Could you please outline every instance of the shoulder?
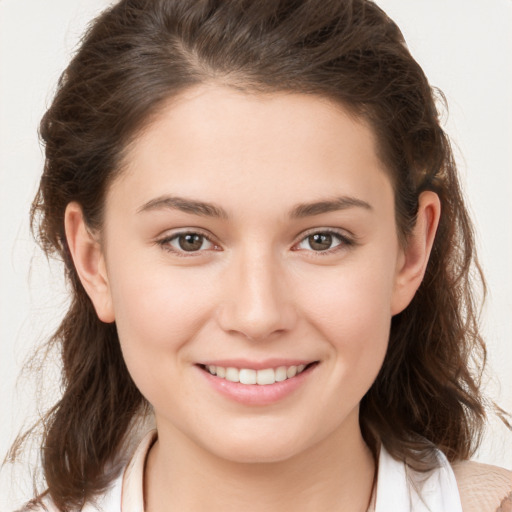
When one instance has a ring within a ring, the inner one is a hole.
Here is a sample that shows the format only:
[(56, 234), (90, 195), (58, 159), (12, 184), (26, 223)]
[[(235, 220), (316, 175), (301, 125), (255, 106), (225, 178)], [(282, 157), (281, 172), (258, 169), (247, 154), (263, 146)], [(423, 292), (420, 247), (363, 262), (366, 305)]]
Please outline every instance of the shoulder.
[(495, 466), (470, 461), (456, 462), (452, 466), (457, 482), (464, 512), (512, 512), (512, 471)]

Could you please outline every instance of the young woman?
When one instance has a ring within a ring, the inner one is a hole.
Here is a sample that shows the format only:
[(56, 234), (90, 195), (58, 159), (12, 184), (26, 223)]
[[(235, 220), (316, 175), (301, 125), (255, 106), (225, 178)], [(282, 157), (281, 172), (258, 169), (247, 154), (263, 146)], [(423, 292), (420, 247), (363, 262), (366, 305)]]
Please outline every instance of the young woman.
[[(44, 250), (62, 256), (73, 294), (69, 310), (51, 342), (61, 345), (65, 388), (61, 401), (46, 415), (41, 454), (47, 490), (35, 498), (28, 509), (141, 512), (221, 510), (275, 511), (490, 511), (511, 509), (512, 475), (506, 470), (465, 462), (476, 448), (485, 416), (482, 397), (469, 363), (483, 354), (470, 282), (474, 253), (472, 232), (447, 139), (440, 126), (432, 89), (406, 47), (398, 27), (370, 1), (122, 0), (97, 19), (62, 77), (56, 97), (40, 125), (47, 161), (32, 213)], [(148, 421), (155, 424), (134, 450), (130, 449)]]

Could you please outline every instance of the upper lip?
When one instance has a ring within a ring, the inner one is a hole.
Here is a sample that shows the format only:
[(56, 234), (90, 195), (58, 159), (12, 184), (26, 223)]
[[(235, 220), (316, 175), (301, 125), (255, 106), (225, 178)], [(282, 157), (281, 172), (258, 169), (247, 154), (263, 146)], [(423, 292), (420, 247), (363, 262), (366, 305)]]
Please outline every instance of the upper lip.
[(258, 361), (239, 358), (235, 359), (232, 358), (228, 359), (215, 359), (202, 361), (197, 364), (207, 366), (218, 366), (226, 368), (231, 367), (242, 369), (251, 369), (258, 370), (272, 368), (277, 368), (283, 366), (287, 367), (292, 366), (307, 365), (315, 362), (315, 360), (282, 358), (272, 358)]

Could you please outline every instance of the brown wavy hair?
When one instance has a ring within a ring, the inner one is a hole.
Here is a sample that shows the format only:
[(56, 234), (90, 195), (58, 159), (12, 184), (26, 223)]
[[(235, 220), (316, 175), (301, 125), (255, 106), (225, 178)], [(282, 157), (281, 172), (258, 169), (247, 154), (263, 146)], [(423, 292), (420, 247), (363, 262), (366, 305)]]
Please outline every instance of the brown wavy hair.
[[(97, 18), (86, 33), (77, 52), (60, 79), (56, 96), (41, 122), (40, 131), (46, 154), (44, 171), (32, 209), (33, 228), (44, 251), (63, 259), (72, 294), (69, 310), (49, 343), (59, 347), (62, 355), (63, 396), (42, 420), (44, 427), (41, 456), (47, 490), (33, 502), (48, 494), (61, 511), (74, 510), (105, 488), (120, 469), (116, 463), (135, 419), (148, 406), (129, 375), (122, 357), (115, 325), (101, 322), (79, 280), (69, 253), (64, 231), (64, 209), (72, 200), (80, 203), (90, 229), (101, 229), (105, 192), (122, 167), (124, 152), (167, 100), (197, 84), (214, 83), (249, 92), (295, 92), (331, 98), (371, 125), (378, 139), (378, 151), (394, 184), (397, 230), (404, 245), (415, 221), (421, 191), (434, 190), (441, 199), (442, 215), (424, 280), (408, 309), (392, 318), (389, 347), (382, 369), (360, 405), (360, 423), (364, 437), (375, 455), (381, 442), (395, 458), (406, 460), (418, 469), (433, 467), (432, 447), (440, 448), (450, 460), (468, 458), (478, 444), (485, 416), (479, 381), (486, 350), (479, 333), (473, 281), (484, 283), (475, 255), (473, 230), (463, 200), (449, 141), (441, 126), (437, 106), (442, 97), (432, 87), (407, 48), (399, 28), (375, 3), (363, 0), (122, 0)], [(10, 454), (14, 459), (27, 433), (16, 442)]]

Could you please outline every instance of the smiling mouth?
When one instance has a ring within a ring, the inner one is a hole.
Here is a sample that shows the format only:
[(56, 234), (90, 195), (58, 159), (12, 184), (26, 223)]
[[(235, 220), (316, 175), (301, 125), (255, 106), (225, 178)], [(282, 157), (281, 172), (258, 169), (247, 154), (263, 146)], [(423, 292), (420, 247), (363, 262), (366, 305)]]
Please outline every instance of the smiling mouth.
[(293, 378), (317, 364), (318, 360), (306, 365), (302, 364), (300, 365), (282, 366), (275, 368), (258, 369), (258, 370), (245, 368), (225, 367), (210, 365), (198, 365), (205, 371), (216, 377), (227, 381), (249, 385), (258, 385), (262, 386), (274, 384), (277, 382), (282, 382)]

